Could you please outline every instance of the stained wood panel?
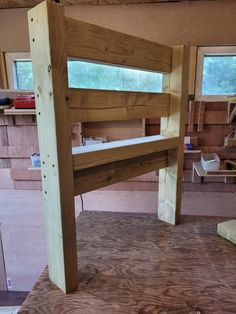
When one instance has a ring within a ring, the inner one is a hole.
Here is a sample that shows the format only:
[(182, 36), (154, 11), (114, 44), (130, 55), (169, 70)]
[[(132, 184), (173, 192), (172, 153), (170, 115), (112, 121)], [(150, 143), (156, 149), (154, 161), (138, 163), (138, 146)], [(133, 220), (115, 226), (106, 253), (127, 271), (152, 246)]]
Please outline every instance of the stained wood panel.
[[(59, 0), (60, 3), (66, 6), (67, 5), (78, 5), (91, 4), (98, 5), (98, 4), (105, 5), (116, 4), (118, 5), (123, 4), (127, 4), (148, 3), (153, 3), (174, 2), (182, 2), (186, 0)], [(41, 0), (1, 0), (0, 7), (0, 9), (5, 8), (26, 8), (33, 7), (41, 2)], [(55, 0), (49, 0), (47, 1), (57, 2), (59, 2)], [(200, 1), (198, 0), (188, 0), (191, 1)], [(215, 1), (213, 0), (208, 0), (211, 1)]]
[(82, 132), (82, 136), (85, 137), (96, 137), (96, 136), (100, 137), (104, 137), (109, 141), (114, 141), (140, 137), (145, 136), (145, 127), (143, 127), (143, 124), (141, 119), (139, 120), (132, 120), (116, 121), (94, 122), (87, 123), (83, 123)]
[(172, 48), (139, 38), (91, 24), (70, 18), (66, 18), (67, 40), (67, 54), (71, 57), (75, 57), (83, 59), (91, 60), (118, 65), (163, 72), (171, 72), (171, 64)]
[[(95, 314), (111, 313), (115, 314), (126, 313), (187, 313), (191, 314), (202, 313), (234, 313), (236, 308), (235, 289), (236, 275), (235, 270), (236, 258), (235, 245), (216, 235), (217, 224), (226, 220), (221, 217), (203, 217), (185, 216), (181, 217), (181, 224), (176, 228), (156, 219), (156, 215), (100, 212), (84, 212), (80, 214), (77, 224), (77, 241), (78, 258), (80, 262), (78, 266), (80, 282), (80, 286), (73, 294), (65, 295), (49, 280), (47, 270), (45, 270), (30, 293), (20, 310), (18, 314), (31, 313), (37, 313), (39, 306), (42, 313), (72, 313)], [(174, 260), (174, 264), (165, 262)]]
[(169, 115), (169, 94), (157, 93), (128, 92), (118, 91), (90, 90), (82, 89), (68, 89), (67, 98), (67, 103), (70, 108), (70, 122), (107, 121), (131, 119), (137, 119), (167, 116)]
[(11, 168), (10, 171), (11, 176), (12, 180), (21, 181), (37, 181), (41, 180), (41, 177), (40, 170), (29, 171), (29, 170), (21, 168)]

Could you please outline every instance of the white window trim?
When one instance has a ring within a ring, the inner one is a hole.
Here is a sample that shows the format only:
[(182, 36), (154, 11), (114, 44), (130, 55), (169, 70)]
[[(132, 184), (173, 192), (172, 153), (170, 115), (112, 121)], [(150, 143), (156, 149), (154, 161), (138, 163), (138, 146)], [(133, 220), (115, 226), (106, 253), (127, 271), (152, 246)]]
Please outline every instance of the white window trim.
[(20, 61), (27, 60), (31, 59), (31, 56), (29, 52), (6, 52), (5, 55), (6, 68), (8, 83), (9, 89), (14, 90), (19, 90), (15, 87), (17, 86), (16, 79), (15, 70), (15, 66), (14, 62), (16, 61)]
[(202, 95), (202, 86), (203, 70), (203, 66), (204, 56), (207, 55), (236, 55), (236, 46), (213, 46), (211, 47), (198, 47), (197, 60), (196, 78), (195, 93), (195, 100), (200, 101), (227, 101), (230, 95)]

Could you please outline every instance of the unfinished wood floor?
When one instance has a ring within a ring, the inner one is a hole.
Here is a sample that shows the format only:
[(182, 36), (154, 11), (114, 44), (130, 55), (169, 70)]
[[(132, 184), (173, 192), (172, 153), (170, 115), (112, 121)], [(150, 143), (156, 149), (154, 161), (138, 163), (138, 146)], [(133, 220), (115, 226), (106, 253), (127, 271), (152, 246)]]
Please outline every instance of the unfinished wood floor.
[(186, 313), (217, 313), (224, 314), (236, 312), (236, 246), (216, 235), (216, 227), (218, 222), (225, 221), (221, 218), (209, 217), (183, 216), (180, 226), (175, 227), (159, 221), (151, 214), (136, 214), (101, 212), (88, 212), (84, 211), (79, 217), (77, 225), (78, 239), (79, 287), (74, 293), (67, 295), (63, 294), (56, 286), (49, 281), (47, 270), (45, 270), (24, 303), (19, 313), (50, 313), (113, 314), (127, 314)]

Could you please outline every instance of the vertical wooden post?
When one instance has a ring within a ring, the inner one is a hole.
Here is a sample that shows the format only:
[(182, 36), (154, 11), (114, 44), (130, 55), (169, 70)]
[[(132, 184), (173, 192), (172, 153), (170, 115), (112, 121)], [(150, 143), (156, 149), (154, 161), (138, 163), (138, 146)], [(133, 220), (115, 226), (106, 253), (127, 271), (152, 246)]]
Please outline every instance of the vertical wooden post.
[(44, 2), (29, 11), (28, 18), (30, 36), (31, 54), (33, 65), (34, 88), (35, 92), (39, 141), (41, 161), (41, 167), (45, 213), (48, 253), (49, 274), (50, 278), (59, 288), (65, 292), (69, 292), (75, 289), (78, 283), (77, 272), (76, 228), (75, 223), (74, 196), (71, 138), (71, 127), (69, 121), (69, 111), (66, 105), (67, 71), (67, 61), (65, 32), (64, 11), (62, 6), (49, 2)]
[(161, 134), (169, 136), (179, 136), (180, 140), (179, 144), (179, 148), (174, 151), (169, 152), (169, 167), (159, 170), (159, 189), (158, 212), (158, 218), (172, 224), (177, 224), (179, 221), (181, 210), (182, 181), (183, 171), (183, 163), (184, 145), (183, 141), (185, 129), (185, 115), (187, 99), (188, 73), (188, 55), (185, 46), (177, 46), (173, 48), (172, 63), (172, 72), (170, 76), (170, 92), (171, 96), (170, 107), (170, 115), (166, 118), (161, 118)]

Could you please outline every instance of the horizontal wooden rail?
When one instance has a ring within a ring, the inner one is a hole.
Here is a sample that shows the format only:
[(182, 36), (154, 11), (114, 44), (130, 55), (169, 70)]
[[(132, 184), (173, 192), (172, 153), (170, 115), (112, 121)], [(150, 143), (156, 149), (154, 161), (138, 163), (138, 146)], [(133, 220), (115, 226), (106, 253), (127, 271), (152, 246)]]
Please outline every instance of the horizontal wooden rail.
[(116, 141), (108, 143), (91, 145), (87, 146), (78, 147), (73, 149), (73, 167), (74, 171), (97, 166), (132, 158), (177, 148), (179, 144), (179, 137), (167, 137), (159, 135), (155, 135), (157, 136), (144, 137), (126, 140)]
[(65, 18), (66, 27), (67, 51), (68, 56), (82, 59), (91, 60), (118, 65), (150, 70), (160, 72), (171, 72), (172, 56), (172, 48), (167, 46), (162, 45), (143, 39), (109, 29), (70, 18)]
[(106, 121), (149, 118), (156, 117), (165, 117), (169, 115), (170, 95), (165, 93), (150, 93), (136, 92), (114, 91), (102, 90), (80, 89), (71, 89), (73, 88), (67, 90), (67, 103), (70, 108), (70, 120), (72, 123), (77, 122)]
[(74, 194), (76, 195), (88, 192), (97, 189), (138, 176), (156, 170), (167, 167), (168, 165), (168, 151), (164, 151), (151, 154), (114, 162), (107, 164), (86, 169), (84, 169), (74, 172)]

